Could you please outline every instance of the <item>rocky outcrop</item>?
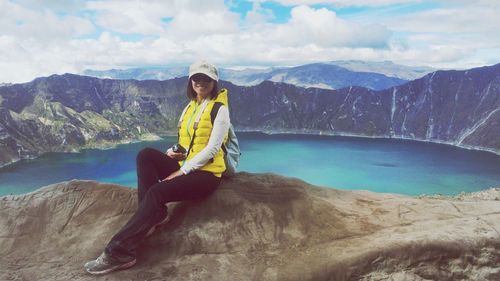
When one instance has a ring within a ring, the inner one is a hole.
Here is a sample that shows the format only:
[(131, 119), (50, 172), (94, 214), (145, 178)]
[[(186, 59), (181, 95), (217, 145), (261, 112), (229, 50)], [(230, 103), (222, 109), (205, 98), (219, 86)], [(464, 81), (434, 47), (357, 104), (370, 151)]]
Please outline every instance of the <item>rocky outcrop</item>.
[[(418, 198), (393, 194), (381, 194), (364, 191), (343, 191), (312, 186), (300, 180), (269, 174), (238, 173), (234, 178), (224, 180), (219, 189), (207, 199), (191, 202), (169, 203), (169, 222), (144, 241), (138, 252), (138, 262), (133, 268), (106, 275), (105, 280), (440, 280), (500, 280), (500, 188), (487, 191), (495, 200), (479, 200), (473, 197), (449, 198)], [(131, 216), (136, 208), (136, 191), (111, 184), (75, 180), (49, 186), (25, 195), (0, 197), (0, 280), (96, 280), (83, 271), (84, 262), (97, 256), (111, 237)]]

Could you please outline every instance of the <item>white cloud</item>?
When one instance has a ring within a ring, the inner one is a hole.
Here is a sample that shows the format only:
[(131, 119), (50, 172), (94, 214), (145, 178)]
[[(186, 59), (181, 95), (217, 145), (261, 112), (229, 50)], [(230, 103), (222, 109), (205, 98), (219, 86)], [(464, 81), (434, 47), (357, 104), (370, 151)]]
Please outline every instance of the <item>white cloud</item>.
[(6, 35), (10, 35), (20, 39), (27, 38), (34, 38), (38, 41), (43, 41), (64, 40), (71, 37), (90, 33), (94, 31), (94, 25), (88, 20), (83, 18), (72, 16), (59, 16), (49, 9), (43, 9), (37, 10), (29, 9), (9, 1), (0, 1), (0, 26), (1, 34)]
[(459, 7), (447, 8), (442, 8), (418, 12), (382, 19), (385, 24), (395, 31), (436, 33), (440, 32), (447, 33), (459, 33), (498, 32), (500, 24), (500, 3), (495, 6), (488, 5), (486, 6), (481, 6), (474, 3), (474, 5), (467, 5)]
[(92, 1), (86, 3), (86, 8), (97, 12), (97, 24), (106, 30), (123, 33), (136, 33), (148, 35), (155, 34), (162, 32), (164, 25), (161, 18), (172, 16), (173, 12), (169, 8), (173, 3), (173, 1), (150, 1), (146, 2), (134, 1), (120, 1), (114, 0), (112, 1)]
[(275, 19), (275, 17), (272, 10), (264, 8), (261, 6), (261, 2), (257, 1), (254, 1), (252, 6), (252, 10), (247, 12), (245, 16), (245, 20), (247, 25), (260, 25), (265, 23), (271, 20)]
[[(397, 33), (406, 33), (405, 44), (422, 55), (421, 60), (436, 67), (463, 68), (500, 62), (500, 38), (498, 31), (500, 24), (500, 3), (495, 4), (494, 1), (468, 1), (456, 0), (446, 2), (449, 6), (443, 5), (439, 8), (389, 17), (371, 18), (380, 22)], [(417, 59), (409, 53), (405, 60)]]
[(238, 22), (239, 18), (237, 15), (224, 11), (209, 11), (202, 14), (194, 13), (191, 11), (180, 11), (167, 26), (166, 35), (173, 35), (178, 37), (181, 39), (186, 39), (191, 38), (194, 36), (203, 36), (206, 34), (219, 34), (236, 33), (239, 31)]
[(206, 32), (224, 32), (237, 30), (238, 16), (229, 12), (222, 1), (213, 0), (207, 1), (156, 0), (146, 1), (123, 1), (114, 0), (110, 1), (96, 1), (88, 2), (85, 6), (89, 9), (97, 11), (97, 21), (99, 25), (108, 30), (127, 34), (132, 33), (136, 33), (148, 35), (163, 35), (165, 32), (179, 34), (185, 33), (192, 34), (200, 34)]
[[(174, 0), (135, 1), (95, 1), (83, 3), (79, 1), (49, 1), (47, 8), (38, 0), (25, 0), (18, 2), (0, 0), (0, 82), (25, 82), (39, 76), (68, 72), (78, 73), (87, 68), (96, 69), (120, 68), (147, 65), (187, 64), (200, 58), (206, 58), (221, 66), (262, 65), (294, 65), (323, 61), (354, 59), (374, 61), (389, 60), (404, 64), (454, 68), (478, 66), (500, 60), (500, 36), (496, 36), (496, 27), (500, 26), (498, 5), (493, 5), (489, 2), (478, 1), (473, 5), (459, 0), (453, 1), (454, 5), (428, 11), (408, 13), (394, 17), (387, 17), (382, 14), (361, 14), (357, 17), (342, 17), (330, 9), (300, 5), (292, 8), (289, 20), (284, 23), (272, 23), (273, 13), (258, 2), (254, 2), (252, 10), (243, 15), (230, 11), (223, 0), (189, 1)], [(140, 34), (134, 42), (126, 34)], [(349, 3), (367, 3), (361, 0)], [(382, 4), (383, 0), (370, 2)], [(343, 1), (329, 1), (336, 4)], [(302, 4), (308, 1), (295, 1)]]
[(47, 9), (53, 10), (53, 11), (69, 13), (76, 12), (81, 8), (85, 0), (15, 0), (16, 3), (24, 7), (29, 7), (34, 10)]
[(323, 4), (324, 5), (330, 5), (338, 7), (369, 7), (384, 6), (403, 3), (419, 2), (423, 0), (271, 0), (267, 2), (276, 2), (286, 6), (309, 5)]
[(94, 32), (95, 28), (91, 21), (84, 18), (71, 15), (58, 15), (52, 10), (35, 5), (36, 8), (25, 7), (15, 2), (0, 0), (0, 73), (2, 81), (9, 82), (24, 82), (41, 75), (47, 75), (58, 72), (62, 69), (76, 70), (73, 60), (61, 60), (59, 53), (66, 51), (68, 39)]
[(269, 26), (269, 30), (264, 33), (269, 35), (267, 40), (278, 43), (283, 42), (292, 46), (297, 46), (311, 44), (324, 47), (338, 46), (341, 47), (365, 47), (382, 48), (387, 46), (387, 42), (391, 34), (389, 30), (380, 25), (375, 24), (362, 26), (357, 24), (350, 23), (337, 17), (336, 13), (325, 8), (318, 9), (314, 9), (307, 6), (299, 6), (292, 9), (290, 21), (285, 24)]

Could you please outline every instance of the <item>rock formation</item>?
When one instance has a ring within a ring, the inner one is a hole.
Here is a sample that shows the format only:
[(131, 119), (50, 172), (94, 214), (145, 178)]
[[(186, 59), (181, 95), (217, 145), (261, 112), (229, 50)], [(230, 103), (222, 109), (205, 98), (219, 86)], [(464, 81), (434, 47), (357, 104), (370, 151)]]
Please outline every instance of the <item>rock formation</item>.
[[(138, 262), (133, 268), (112, 273), (98, 280), (377, 280), (500, 280), (500, 189), (492, 189), (477, 196), (462, 196), (458, 198), (418, 198), (393, 194), (383, 194), (364, 191), (343, 191), (312, 186), (297, 179), (268, 174), (239, 173), (235, 177), (225, 180), (214, 194), (203, 200), (169, 204), (169, 222), (143, 242), (138, 252)], [(90, 181), (73, 180), (45, 187), (26, 195), (0, 197), (0, 280), (97, 280), (85, 273), (82, 266), (87, 260), (97, 257), (111, 237), (136, 210), (136, 190)]]

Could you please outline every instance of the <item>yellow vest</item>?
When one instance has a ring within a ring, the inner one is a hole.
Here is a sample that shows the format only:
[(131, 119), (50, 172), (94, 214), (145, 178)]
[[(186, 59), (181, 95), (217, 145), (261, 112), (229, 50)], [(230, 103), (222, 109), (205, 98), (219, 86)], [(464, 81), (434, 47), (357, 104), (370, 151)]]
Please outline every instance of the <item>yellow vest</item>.
[[(212, 130), (211, 111), (215, 102), (221, 102), (224, 106), (228, 107), (227, 93), (227, 89), (222, 89), (218, 94), (216, 98), (209, 101), (201, 116), (193, 143), (186, 160), (191, 159), (203, 149), (207, 146)], [(187, 109), (184, 114), (183, 118), (180, 122), (179, 133), (179, 142), (183, 147), (188, 148), (191, 143), (191, 139), (194, 133), (194, 124), (201, 106), (196, 100), (192, 100), (189, 104)], [(220, 148), (216, 155), (203, 166), (199, 170), (212, 172), (215, 176), (220, 177), (226, 168), (224, 160), (224, 152)], [(180, 167), (184, 164), (184, 160), (179, 162)], [(227, 139), (227, 133), (225, 139)]]

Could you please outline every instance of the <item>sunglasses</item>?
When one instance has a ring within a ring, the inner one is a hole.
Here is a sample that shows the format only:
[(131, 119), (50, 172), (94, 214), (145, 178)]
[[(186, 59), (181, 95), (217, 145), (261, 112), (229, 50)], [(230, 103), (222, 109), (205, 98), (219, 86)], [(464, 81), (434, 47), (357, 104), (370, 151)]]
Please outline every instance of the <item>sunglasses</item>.
[(212, 81), (212, 79), (208, 76), (204, 74), (197, 74), (193, 75), (191, 79), (193, 80), (191, 81), (198, 82), (203, 82), (207, 83)]

